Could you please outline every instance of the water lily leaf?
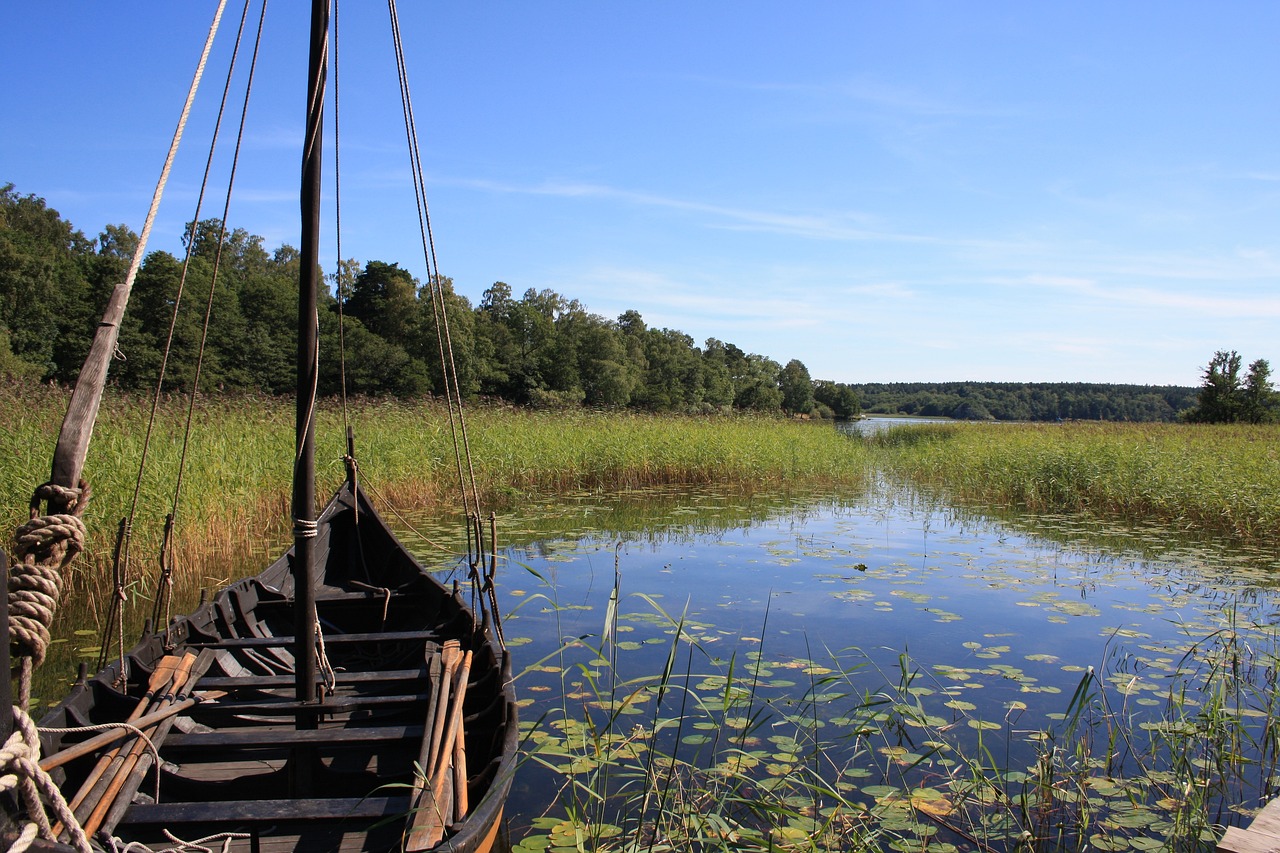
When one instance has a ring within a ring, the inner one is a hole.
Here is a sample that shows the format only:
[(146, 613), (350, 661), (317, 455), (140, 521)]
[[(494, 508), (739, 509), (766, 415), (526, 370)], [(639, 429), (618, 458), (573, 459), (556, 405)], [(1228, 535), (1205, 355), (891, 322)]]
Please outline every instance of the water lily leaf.
[(970, 719), (966, 721), (969, 727), (980, 731), (991, 730), (998, 730), (1002, 729), (1002, 724), (990, 721), (975, 719)]

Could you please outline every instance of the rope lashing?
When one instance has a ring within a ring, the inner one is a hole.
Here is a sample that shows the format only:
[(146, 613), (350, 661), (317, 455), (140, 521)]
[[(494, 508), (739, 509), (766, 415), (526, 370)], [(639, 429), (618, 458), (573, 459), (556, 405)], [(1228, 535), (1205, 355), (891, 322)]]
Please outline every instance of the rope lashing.
[[(87, 531), (80, 517), (88, 503), (90, 492), (87, 482), (81, 480), (80, 489), (69, 489), (47, 483), (36, 488), (31, 503), (30, 520), (15, 531), (14, 563), (9, 575), (10, 639), (15, 657), (31, 657), (36, 666), (42, 662), (51, 639), (49, 630), (62, 593), (62, 573), (78, 553), (84, 549)], [(40, 515), (40, 504), (49, 501), (57, 501), (71, 509), (66, 513)]]
[(70, 844), (83, 853), (90, 853), (91, 849), (88, 840), (58, 788), (49, 775), (39, 767), (40, 752), (39, 737), (34, 723), (22, 709), (14, 706), (12, 710), (14, 721), (13, 732), (0, 751), (0, 792), (12, 792), (22, 800), (28, 819), (22, 828), (19, 837), (9, 849), (14, 853), (27, 850), (36, 837), (53, 840), (52, 827), (41, 803), (42, 796), (50, 805), (54, 813), (66, 829)]
[(315, 633), (315, 641), (317, 653), (317, 667), (323, 680), (320, 690), (322, 694), (321, 698), (331, 695), (336, 691), (337, 681), (336, 672), (327, 656), (323, 631), (320, 624), (317, 613)]

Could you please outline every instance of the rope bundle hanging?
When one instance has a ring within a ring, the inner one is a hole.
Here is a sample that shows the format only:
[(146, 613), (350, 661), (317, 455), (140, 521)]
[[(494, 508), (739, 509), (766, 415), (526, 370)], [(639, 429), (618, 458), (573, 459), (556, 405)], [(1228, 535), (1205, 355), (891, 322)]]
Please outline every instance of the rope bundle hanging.
[[(87, 530), (81, 518), (90, 496), (89, 484), (82, 479), (79, 489), (69, 489), (46, 483), (36, 488), (31, 502), (30, 519), (15, 532), (14, 564), (10, 572), (8, 596), (12, 653), (16, 658), (28, 658), (37, 666), (43, 662), (50, 640), (49, 628), (61, 597), (64, 570), (84, 548)], [(51, 500), (69, 508), (70, 512), (42, 515), (40, 506)]]

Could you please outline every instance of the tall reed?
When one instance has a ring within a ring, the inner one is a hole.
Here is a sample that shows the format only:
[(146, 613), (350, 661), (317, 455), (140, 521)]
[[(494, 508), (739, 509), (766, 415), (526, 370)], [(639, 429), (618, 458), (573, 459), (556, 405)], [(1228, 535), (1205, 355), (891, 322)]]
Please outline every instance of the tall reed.
[(869, 440), (883, 451), (887, 466), (916, 483), (942, 488), (957, 500), (1024, 507), (1033, 511), (1081, 511), (1102, 517), (1161, 522), (1180, 529), (1227, 535), (1246, 541), (1275, 544), (1280, 537), (1280, 426), (1141, 424), (1079, 422), (1064, 424), (935, 424), (894, 428)]
[[(621, 490), (671, 484), (734, 484), (745, 490), (794, 482), (860, 482), (867, 478), (869, 453), (825, 425), (758, 417), (696, 418), (593, 411), (529, 412), (499, 405), (468, 410), (465, 473), (474, 470), (483, 501), (498, 508), (532, 493), (586, 490)], [(292, 401), (254, 396), (206, 397), (197, 400), (176, 514), (176, 582), (185, 593), (217, 585), (262, 564), (285, 543), (293, 449)], [(343, 478), (344, 424), (351, 421), (363, 477), (395, 508), (453, 510), (459, 506), (455, 437), (446, 408), (439, 404), (366, 399), (354, 401), (346, 413), (327, 403), (318, 418), (318, 499), (324, 500)], [(69, 580), (70, 593), (95, 602), (112, 595), (109, 559), (118, 524), (132, 503), (151, 402), (136, 395), (107, 395), (85, 468), (94, 496), (85, 515), (91, 536), (88, 551)], [(0, 389), (0, 450), (7, 462), (0, 472), (0, 520), (10, 532), (24, 520), (32, 489), (45, 479), (68, 396), (61, 388), (19, 383)], [(147, 451), (148, 466), (140, 486), (128, 585), (146, 595), (154, 572), (165, 515), (173, 510), (188, 404), (184, 398), (163, 399)]]

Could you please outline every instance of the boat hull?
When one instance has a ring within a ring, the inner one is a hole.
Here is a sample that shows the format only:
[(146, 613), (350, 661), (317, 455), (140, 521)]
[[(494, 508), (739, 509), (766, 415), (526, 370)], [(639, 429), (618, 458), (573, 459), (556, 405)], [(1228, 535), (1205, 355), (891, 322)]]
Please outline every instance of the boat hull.
[[(450, 815), (444, 840), (432, 849), (456, 853), (489, 850), (497, 840), (516, 755), (517, 721), (509, 658), (456, 592), (441, 585), (398, 542), (359, 489), (348, 482), (320, 514), (315, 550), (315, 612), (321, 629), (320, 656), (328, 689), (315, 701), (299, 702), (295, 694), (292, 550), (258, 576), (235, 582), (196, 610), (144, 639), (127, 654), (129, 679), (125, 690), (116, 686), (119, 662), (81, 683), (41, 721), (44, 727), (71, 727), (121, 721), (142, 704), (153, 708), (166, 699), (144, 695), (157, 667), (187, 653), (194, 655), (195, 692), (226, 694), (185, 709), (161, 735), (157, 801), (157, 770), (141, 757), (130, 781), (137, 792), (108, 811), (101, 833), (154, 846), (233, 832), (232, 850), (402, 850), (417, 799), (414, 785), (441, 679), (431, 679), (431, 657), (451, 639), (472, 656), (460, 727), (470, 808), (461, 821)], [(79, 790), (104, 753), (97, 751), (65, 764), (54, 773), (68, 800)], [(42, 754), (58, 753), (88, 735), (45, 735)]]

